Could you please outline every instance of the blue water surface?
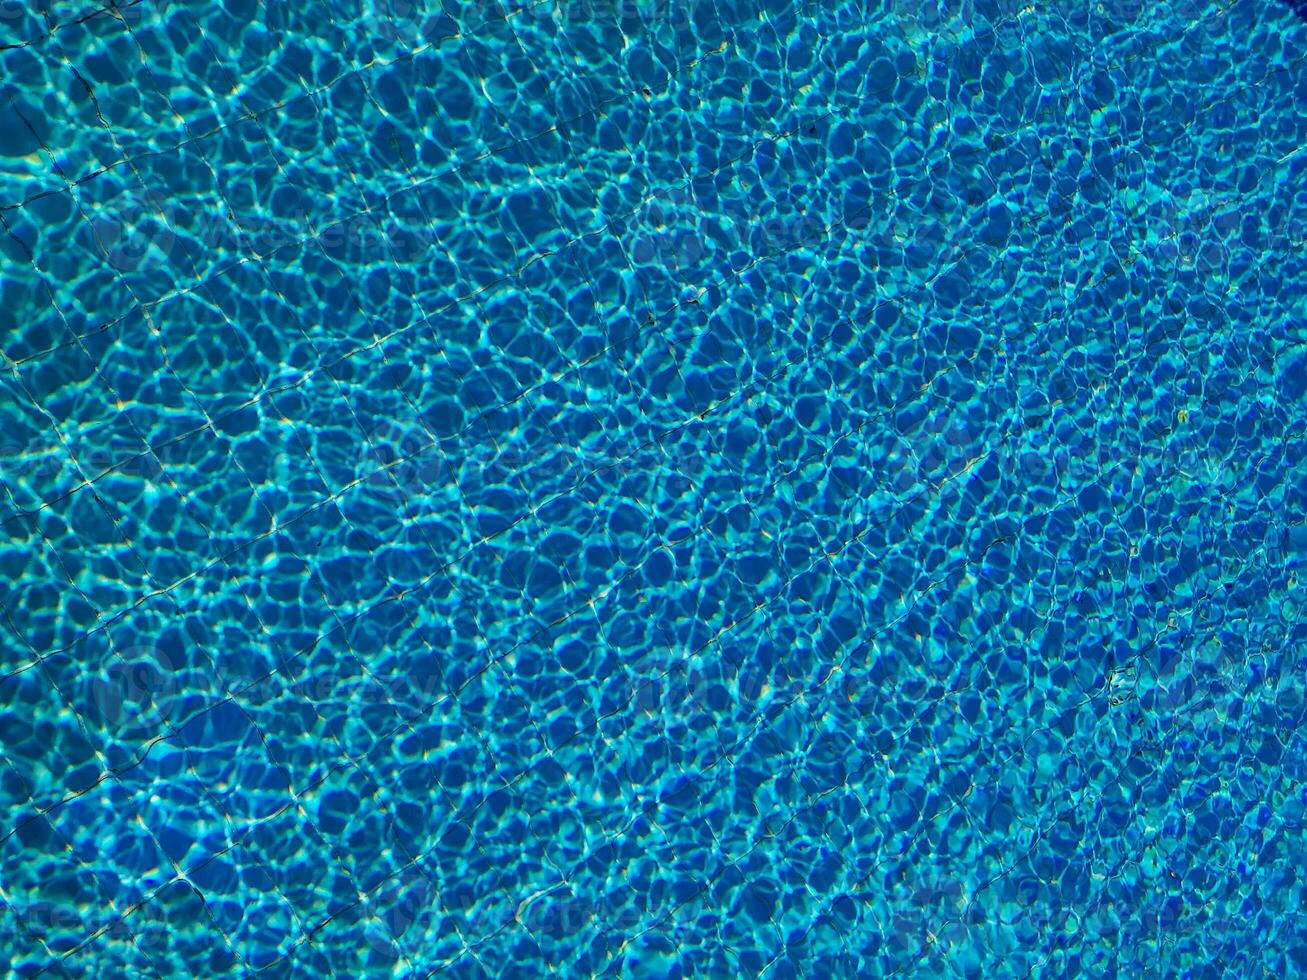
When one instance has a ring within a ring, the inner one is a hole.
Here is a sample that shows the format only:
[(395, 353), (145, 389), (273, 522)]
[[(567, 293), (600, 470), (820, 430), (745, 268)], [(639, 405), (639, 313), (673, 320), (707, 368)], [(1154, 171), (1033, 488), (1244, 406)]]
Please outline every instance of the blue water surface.
[(1307, 974), (1304, 556), (1307, 550), (1307, 23), (1267, 0), (724, 0), (5, 2), (0, 7), (0, 954), (14, 976), (1250, 976)]

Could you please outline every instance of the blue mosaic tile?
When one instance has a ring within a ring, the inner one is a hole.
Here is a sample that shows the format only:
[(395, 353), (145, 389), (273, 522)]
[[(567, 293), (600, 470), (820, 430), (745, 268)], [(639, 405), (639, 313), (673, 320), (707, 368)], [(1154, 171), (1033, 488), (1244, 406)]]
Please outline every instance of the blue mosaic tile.
[(363, 0), (192, 5), (134, 2), (0, 4), (0, 801), (0, 960), (14, 976), (763, 976), (1296, 975), (1307, 970), (1302, 914), (1307, 528), (1307, 305), (1296, 285), (1307, 271), (1307, 19), (1299, 2), (961, 0), (737, 3), (732, 0)]

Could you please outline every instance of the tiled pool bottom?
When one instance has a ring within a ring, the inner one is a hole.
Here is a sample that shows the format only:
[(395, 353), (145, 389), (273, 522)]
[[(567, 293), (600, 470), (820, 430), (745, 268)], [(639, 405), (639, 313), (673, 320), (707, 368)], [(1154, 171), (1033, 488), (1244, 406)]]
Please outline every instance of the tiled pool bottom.
[(0, 644), (0, 953), (18, 976), (365, 975), (766, 976), (1297, 975), (1305, 971), (1303, 601), (1307, 218), (1307, 31), (1281, 6), (1246, 3), (664, 4), (566, 5), (271, 4), (0, 7), (0, 321), (3, 343)]

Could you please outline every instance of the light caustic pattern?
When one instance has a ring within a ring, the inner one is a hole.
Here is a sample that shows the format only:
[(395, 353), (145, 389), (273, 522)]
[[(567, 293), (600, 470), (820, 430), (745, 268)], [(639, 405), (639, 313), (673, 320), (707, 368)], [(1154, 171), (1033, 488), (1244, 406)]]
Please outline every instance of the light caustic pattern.
[(17, 975), (532, 975), (589, 976), (1294, 975), (1307, 969), (1302, 935), (1305, 477), (1307, 34), (1285, 7), (1239, 2), (730, 3), (623, 0), (182, 4), (0, 3), (0, 445), (0, 743), (0, 952)]

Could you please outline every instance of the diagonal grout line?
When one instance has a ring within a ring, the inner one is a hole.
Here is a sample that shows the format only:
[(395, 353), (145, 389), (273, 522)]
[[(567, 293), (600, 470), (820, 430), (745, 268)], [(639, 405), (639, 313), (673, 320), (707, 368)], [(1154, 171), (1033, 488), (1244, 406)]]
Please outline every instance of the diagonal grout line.
[[(1029, 733), (1023, 742), (1023, 746), (1026, 742), (1028, 742), (1030, 738), (1034, 736), (1034, 735), (1039, 730), (1035, 730), (1037, 731)], [(866, 879), (870, 877), (870, 874), (874, 873), (875, 869), (874, 867), (870, 872), (861, 879), (863, 881), (868, 880)], [(954, 808), (963, 804), (960, 800), (954, 800)], [(813, 917), (814, 920), (826, 911), (827, 910), (823, 910)], [(735, 861), (731, 862), (732, 865), (736, 863), (738, 863), (738, 859)], [(768, 836), (775, 836), (775, 834), (769, 833)], [(1051, 725), (1047, 726), (1043, 726), (1046, 728), (1051, 728)], [(847, 780), (846, 781), (845, 785), (848, 786), (849, 784)], [(988, 550), (988, 547), (992, 547), (992, 543), (990, 546), (987, 546), (986, 550)], [(880, 867), (880, 864), (879, 864), (875, 866), (876, 868)], [(919, 833), (917, 840), (918, 838), (919, 840), (920, 834)], [(786, 948), (788, 948), (788, 944), (786, 944)], [(882, 860), (881, 864), (885, 863)], [(1083, 703), (1087, 703), (1087, 701), (1085, 702), (1081, 702)], [(970, 791), (972, 790), (968, 790), (968, 794)], [(1056, 817), (1054, 817), (1054, 820), (1056, 820)], [(836, 896), (837, 899), (840, 896)], [(980, 559), (976, 559), (974, 560), (978, 560)], [(941, 582), (943, 581), (945, 580), (941, 580)], [(1011, 761), (1010, 759), (1007, 761)], [(1034, 516), (1033, 514), (1032, 517)]]
[[(762, 527), (762, 522), (759, 518), (758, 512), (755, 509), (752, 503), (749, 502), (748, 498), (744, 498), (745, 500), (745, 506), (749, 508), (749, 511), (752, 515), (754, 520), (758, 523), (759, 527)], [(744, 391), (743, 388), (741, 392), (737, 392), (731, 396), (731, 399), (724, 400), (726, 403), (734, 399)], [(634, 570), (638, 570), (639, 566), (643, 566), (643, 562), (641, 562), (632, 568), (631, 574), (634, 574)], [(473, 953), (471, 954), (476, 957), (476, 953), (474, 953), (474, 950), (469, 950), (469, 953)], [(589, 601), (589, 605), (593, 605), (593, 597)], [(682, 378), (682, 387), (685, 387), (684, 378)], [(529, 928), (525, 928), (528, 934), (532, 931)], [(765, 379), (765, 383), (770, 382), (771, 378)], [(630, 269), (630, 260), (627, 258), (627, 263)], [(625, 942), (623, 942), (621, 949), (625, 949)], [(680, 375), (680, 368), (677, 368), (677, 374)], [(596, 728), (597, 725), (601, 719), (596, 719)], [(718, 408), (718, 405), (713, 405), (712, 409)], [(725, 629), (733, 629), (733, 627), (725, 627)], [(712, 763), (712, 766), (708, 767), (709, 769), (717, 763)], [(753, 386), (751, 385), (746, 385), (746, 388)], [(576, 732), (572, 738), (575, 738), (577, 733)], [(772, 353), (776, 353), (776, 351), (772, 349)], [(601, 629), (601, 635), (603, 635), (603, 629)], [(714, 722), (714, 728), (716, 728), (716, 724)], [(719, 733), (719, 741), (720, 739), (720, 731)], [(631, 269), (634, 273), (634, 268)], [(655, 826), (657, 826), (656, 821), (655, 822)], [(618, 950), (619, 954), (621, 950)], [(716, 639), (715, 637), (714, 643)], [(625, 578), (625, 576), (622, 577)], [(711, 721), (711, 715), (710, 718)], [(605, 739), (606, 742), (606, 736)]]
[[(755, 261), (754, 265), (757, 264), (757, 261)], [(738, 274), (740, 274), (740, 273), (736, 273), (738, 277)], [(761, 261), (760, 259), (759, 261)]]
[[(472, 425), (476, 425), (476, 422), (480, 421), (480, 419), (485, 417), (487, 413), (488, 415), (492, 409), (487, 412), (482, 414), (482, 416), (477, 418), (472, 420), (474, 421), (464, 428), (464, 434), (470, 429)], [(162, 448), (168, 446), (176, 440), (170, 440), (167, 443), (163, 443), (161, 446), (155, 448)], [(84, 476), (84, 486), (88, 486), (93, 481), (87, 480)], [(6, 524), (8, 520), (16, 520), (18, 516), (22, 516), (26, 517), (31, 515), (23, 514), (25, 515), (17, 515), (16, 517), (12, 517), (12, 519), (7, 519)], [(754, 265), (761, 263), (762, 259), (757, 260), (759, 261), (755, 261)], [(213, 429), (212, 420), (209, 424), (210, 429)], [(334, 497), (328, 499), (334, 499), (340, 495), (338, 494), (332, 496)], [(173, 587), (169, 588), (175, 588), (175, 585), (180, 583), (174, 583)], [(345, 491), (351, 488), (349, 487), (345, 487)], [(297, 516), (297, 520), (299, 516), (306, 516), (302, 514)], [(294, 387), (298, 387), (298, 385), (294, 385)], [(110, 472), (110, 470), (106, 470), (106, 472)], [(736, 273), (737, 278), (739, 273)], [(325, 499), (324, 501), (323, 503), (325, 503)], [(113, 469), (115, 468), (110, 468)], [(354, 485), (349, 485), (352, 486)], [(289, 525), (289, 520), (288, 523)]]
[[(31, 46), (51, 38), (62, 29), (78, 25), (103, 16), (115, 16), (114, 12), (102, 5), (86, 11), (64, 21), (53, 21), (47, 11), (41, 10), (40, 12), (48, 28), (47, 32), (39, 36), (16, 43), (0, 43), (0, 52)], [(128, 0), (120, 5), (124, 8), (134, 7), (147, 0)]]
[[(505, 673), (503, 676), (509, 690), (516, 691), (519, 697), (523, 696), (521, 691), (514, 677), (510, 674)], [(467, 828), (478, 850), (481, 854), (483, 858), (486, 857), (485, 851), (472, 827), (465, 820), (462, 821)], [(537, 738), (541, 744), (547, 747), (547, 741), (544, 736), (534, 718), (528, 718), (531, 724)], [(479, 622), (475, 624), (482, 642), (487, 648), (491, 645), (488, 636), (483, 626)], [(411, 867), (418, 867), (421, 874), (426, 878), (426, 873), (420, 869), (418, 862), (418, 855), (415, 855), (406, 848), (405, 852), (409, 859)], [(471, 508), (466, 495), (459, 484), (456, 477), (454, 482), (465, 507), (471, 512)], [(433, 554), (437, 554), (436, 550), (419, 525), (419, 533), (426, 544), (428, 549)], [(414, 411), (415, 417), (420, 419), (420, 413), (416, 413), (416, 408), (408, 398), (407, 395), (403, 395), (404, 400), (409, 406), (410, 410)], [(559, 219), (557, 210), (555, 206), (553, 214), (556, 227), (561, 227), (562, 223)], [(469, 63), (467, 66), (472, 77), (477, 77), (474, 67)], [(441, 454), (446, 465), (450, 465), (450, 461), (441, 448)], [(500, 120), (506, 131), (508, 128), (507, 121), (500, 115)], [(543, 186), (537, 177), (535, 181), (538, 188), (544, 190)], [(577, 803), (575, 795), (569, 788), (573, 804)], [(430, 439), (431, 433), (423, 425), (423, 430)], [(456, 595), (460, 593), (456, 583), (453, 587)], [(587, 401), (586, 408), (594, 418), (593, 412), (590, 408)], [(378, 739), (378, 744), (389, 740), (389, 737), (382, 739)], [(464, 56), (465, 63), (467, 60), (465, 47), (461, 52)], [(405, 727), (412, 733), (412, 727), (405, 722)], [(506, 353), (500, 348), (500, 353), (502, 357), (507, 357)], [(467, 940), (465, 936), (462, 941), (466, 947)], [(411, 615), (408, 616), (411, 623), (413, 621)], [(439, 441), (433, 443), (439, 447)], [(497, 111), (492, 103), (492, 110)], [(480, 307), (479, 299), (476, 304)], [(602, 432), (602, 425), (598, 426)], [(484, 318), (484, 309), (481, 314)], [(474, 623), (476, 618), (474, 613)], [(527, 488), (522, 487), (523, 491)], [(529, 700), (524, 703), (529, 703)]]
[[(76, 711), (74, 703), (67, 698), (66, 694), (53, 679), (44, 668), (44, 662), (42, 662), (42, 672), (53, 688), (58, 692), (65, 705), (72, 714), (86, 741), (93, 746), (101, 765), (101, 776), (95, 783), (85, 789), (66, 798), (54, 806), (43, 808), (36, 803), (34, 798), (29, 792), (28, 801), (43, 819), (65, 803), (89, 794), (107, 781), (117, 781), (119, 773), (108, 765), (102, 751), (101, 740), (93, 736), (81, 714)], [(126, 912), (117, 913), (117, 902), (110, 899), (107, 905), (116, 912), (116, 916), (89, 937), (88, 941), (106, 932), (116, 924), (121, 922), (126, 926), (126, 920), (132, 913), (137, 906), (129, 906)], [(161, 855), (166, 853), (156, 834), (141, 821), (138, 813), (133, 813), (136, 819), (150, 837), (158, 851)], [(53, 822), (49, 821), (51, 827), (64, 841), (66, 850), (73, 854), (74, 860), (81, 866), (86, 866), (83, 860), (74, 852), (70, 842), (65, 838)], [(140, 947), (136, 934), (131, 932), (130, 927), (127, 926), (128, 937), (132, 944), (143, 957), (153, 966), (153, 958)], [(235, 950), (225, 932), (218, 926), (206, 902), (206, 910), (214, 927), (222, 934), (228, 946), (238, 958), (240, 954)], [(121, 662), (125, 663), (117, 646), (110, 635), (110, 644), (115, 656)], [(82, 943), (65, 952), (62, 958), (68, 958), (86, 943)], [(184, 878), (179, 867), (173, 861), (173, 868), (178, 876), (174, 881)], [(92, 875), (96, 882), (98, 892), (102, 891), (98, 876)], [(6, 759), (6, 766), (12, 770), (12, 766)], [(7, 834), (4, 839), (8, 839), (13, 834)], [(70, 584), (77, 588), (70, 578)], [(156, 975), (160, 975), (156, 966)], [(42, 531), (43, 540), (46, 537)], [(8, 621), (8, 611), (5, 615)], [(21, 639), (24, 644), (28, 641)]]
[[(546, 747), (546, 752), (552, 756), (552, 752), (548, 749), (549, 739), (545, 738), (537, 722), (532, 717), (531, 723), (537, 735), (540, 739), (542, 744)], [(572, 791), (570, 785), (567, 790), (571, 796), (573, 803), (577, 803), (574, 791)], [(509, 684), (515, 686), (514, 680), (511, 674), (509, 675), (504, 675), (507, 677)], [(565, 873), (561, 875), (561, 876), (566, 884), (567, 876)], [(555, 211), (555, 221), (558, 223), (562, 223), (557, 221), (557, 211)], [(483, 638), (485, 637), (485, 631), (481, 630)], [(594, 288), (594, 283), (590, 283), (593, 290)], [(551, 962), (550, 967), (552, 971), (553, 967)], [(467, 944), (465, 940), (465, 949)], [(595, 290), (596, 294), (599, 291)], [(530, 703), (528, 699), (527, 703)]]
[[(404, 55), (391, 60), (378, 59), (368, 65), (352, 69), (318, 89), (308, 90), (282, 102), (257, 110), (248, 110), (246, 115), (241, 116), (222, 126), (193, 138), (202, 140), (248, 118), (260, 116), (284, 107), (300, 99), (329, 89), (347, 77), (357, 74), (366, 74), (375, 68), (380, 69), (404, 61), (411, 60), (415, 55), (447, 41), (473, 36), (461, 31), (459, 34), (443, 36), (434, 42), (421, 45)], [(108, 170), (116, 167), (128, 161), (120, 160), (106, 168), (76, 178), (71, 182), (76, 186)], [(0, 205), (0, 213), (22, 207), (34, 200), (52, 193), (66, 193), (66, 191), (44, 192), (18, 204)], [(79, 23), (104, 14), (121, 18), (119, 14), (107, 8), (92, 11), (74, 22)], [(563, 122), (572, 121), (598, 114), (603, 105), (612, 104), (617, 99), (610, 99), (596, 106), (590, 112), (577, 115)], [(1141, 60), (1153, 52), (1144, 52), (1133, 53), (1125, 62)], [(133, 8), (139, 5), (144, 0), (131, 0), (123, 5), (124, 9)], [(549, 5), (555, 0), (536, 0), (531, 6), (540, 7)], [(181, 148), (192, 140), (186, 140), (167, 151), (155, 151), (152, 155)], [(1206, 105), (1209, 107), (1222, 97), (1214, 94)], [(490, 151), (496, 153), (508, 149), (509, 145)], [(26, 46), (24, 45), (0, 46), (0, 50), (4, 50), (8, 47)], [(1234, 5), (1231, 1), (1223, 10), (1228, 10)], [(719, 52), (704, 52), (705, 56)], [(509, 14), (509, 20), (518, 14)], [(1307, 54), (1298, 60), (1307, 60)], [(506, 18), (500, 17), (491, 20), (502, 20)], [(1166, 43), (1164, 38), (1158, 45)], [(1120, 67), (1120, 64), (1108, 67)], [(627, 94), (635, 94), (633, 90)], [(697, 64), (697, 59), (691, 65)]]
[[(258, 619), (260, 623), (265, 631), (266, 633), (267, 628), (266, 623), (263, 623), (262, 619), (259, 615), (257, 609), (249, 599), (246, 595), (246, 600), (249, 605), (252, 612)], [(239, 950), (236, 949), (232, 944), (229, 937), (226, 937), (224, 933), (224, 938), (225, 938), (229, 947), (230, 948), (231, 948), (233, 953), (238, 959), (243, 961), (243, 957)], [(282, 895), (280, 896), (284, 904), (288, 905), (287, 906), (291, 911), (293, 916), (297, 914), (292, 906), (285, 900), (285, 897), (286, 896)], [(157, 838), (157, 837), (154, 838), (156, 846), (160, 848), (161, 854), (162, 852), (162, 848), (160, 843)], [(102, 115), (101, 114), (100, 119), (101, 123), (105, 125), (106, 129), (108, 128), (107, 125), (104, 120)], [(254, 488), (252, 483), (250, 485), (252, 490), (255, 494), (257, 498), (257, 490)], [(189, 389), (187, 389), (184, 383), (180, 382), (180, 378), (176, 379), (182, 384), (183, 389), (187, 390), (189, 393)], [(108, 514), (114, 521), (116, 525), (117, 523), (116, 517), (115, 519), (112, 514)], [(101, 761), (103, 767), (105, 764), (102, 756), (101, 755)], [(92, 93), (91, 97), (94, 103), (94, 94)], [(241, 469), (237, 460), (237, 469)], [(89, 938), (92, 940), (97, 937), (93, 936)], [(203, 522), (199, 522), (202, 527), (204, 527)], [(91, 740), (93, 744), (97, 740), (92, 739)], [(153, 833), (151, 831), (151, 836), (154, 837)], [(110, 772), (108, 771), (110, 770), (106, 769), (106, 773)], [(355, 885), (355, 890), (357, 890), (357, 885)], [(79, 724), (81, 720), (79, 715)], [(228, 815), (227, 819), (230, 819), (230, 816)], [(215, 925), (216, 928), (216, 919), (214, 923)], [(85, 733), (89, 736), (89, 732)], [(348, 871), (346, 871), (347, 877), (348, 875)], [(133, 942), (135, 942), (134, 936), (133, 938)], [(248, 475), (247, 478), (247, 482), (249, 482), (248, 479)], [(242, 468), (242, 473), (244, 473), (243, 469)], [(139, 180), (139, 174), (138, 176), (138, 182)], [(117, 400), (121, 401), (121, 398)], [(202, 407), (200, 411), (203, 411)], [(207, 527), (205, 531), (208, 531)], [(98, 106), (97, 108), (97, 113), (98, 111)], [(130, 547), (130, 541), (129, 543), (128, 541), (129, 545)], [(210, 913), (211, 914), (211, 918), (212, 918), (212, 914)], [(88, 89), (89, 91), (89, 87), (88, 85)], [(166, 359), (166, 355), (165, 353), (165, 357)], [(29, 392), (29, 396), (30, 398), (30, 394)], [(165, 474), (166, 476), (166, 472), (165, 470)], [(72, 952), (74, 951), (70, 951), (70, 953)], [(212, 423), (209, 424), (212, 425)], [(139, 436), (139, 431), (138, 434)], [(175, 482), (174, 485), (175, 487)], [(98, 501), (98, 496), (97, 499)]]
[[(42, 968), (35, 976), (56, 965), (62, 970), (61, 963), (62, 957), (50, 949), (44, 937), (36, 933), (26, 921), (26, 917), (22, 914), (27, 908), (20, 909), (6, 893), (3, 884), (0, 884), (0, 915), (7, 913), (15, 920), (18, 931), (30, 942), (44, 950), (51, 967)], [(71, 851), (71, 845), (64, 839), (65, 848)], [(0, 760), (9, 768), (8, 760)]]
[[(109, 770), (97, 739), (91, 737), (91, 733), (82, 717), (75, 709), (72, 702), (67, 699), (66, 692), (62, 691), (49, 675), (43, 668), (42, 672), (58, 693), (60, 697), (76, 719), (76, 723), (81, 730), (88, 743), (94, 746), (96, 754), (100, 761), (102, 769), (102, 778), (94, 785), (98, 786), (108, 776)], [(139, 554), (130, 540), (123, 533), (119, 522), (117, 518), (100, 497), (93, 489), (92, 496), (96, 503), (110, 520), (114, 524), (115, 528), (122, 537), (129, 550), (136, 558), (145, 572), (147, 577), (149, 577), (148, 569), (145, 565)], [(95, 607), (76, 584), (73, 580), (62, 560), (43, 530), (38, 527), (38, 531), (48, 548), (58, 559), (60, 565), (73, 588), (76, 590), (93, 610)], [(128, 934), (130, 942), (140, 955), (155, 968), (157, 974), (157, 966), (154, 966), (153, 959), (146, 951), (141, 948), (136, 935), (128, 928)], [(23, 388), (24, 392), (35, 407), (49, 418), (49, 414), (39, 403), (19, 379), (19, 386)], [(96, 889), (104, 898), (102, 885), (98, 876), (92, 875), (96, 884)], [(40, 658), (40, 655), (23, 636), (22, 641), (38, 656), (44, 669), (44, 658)], [(119, 661), (123, 663), (121, 653), (111, 641), (111, 647)], [(116, 911), (117, 907), (117, 903), (110, 898), (106, 901), (110, 908)], [(81, 467), (77, 462), (74, 454), (68, 452), (69, 457), (80, 471)], [(12, 621), (6, 608), (4, 612), (7, 621), (12, 625)], [(71, 852), (73, 848), (65, 838), (65, 847)], [(84, 864), (81, 859), (74, 852), (74, 859), (80, 864)], [(50, 811), (46, 810), (41, 813), (41, 819), (44, 819), (44, 815)], [(63, 437), (56, 427), (56, 432), (63, 442)], [(121, 913), (116, 921), (122, 921)], [(29, 801), (33, 801), (29, 792)], [(6, 494), (10, 493), (6, 487)], [(6, 839), (12, 835), (5, 835)], [(156, 847), (159, 842), (156, 840)]]
[(1027, 741), (1029, 741), (1029, 737), (1027, 737)]
[[(523, 269), (539, 259), (547, 256), (535, 255), (528, 259), (516, 274), (507, 275), (455, 301), (439, 312), (443, 312), (453, 306), (509, 279), (519, 277)], [(558, 130), (558, 124), (537, 135), (497, 149), (492, 148), (489, 152), (480, 155), (468, 161), (468, 165), (480, 162), (495, 154), (543, 137)], [(384, 198), (388, 202), (395, 198), (426, 185), (432, 184), (444, 176), (450, 176), (461, 171), (464, 167), (458, 167), (444, 173), (437, 174), (414, 185), (404, 188)], [(310, 230), (311, 234), (294, 244), (303, 245), (320, 236), (331, 229), (346, 225), (355, 219), (363, 216), (363, 212), (342, 218), (329, 224), (322, 229), (317, 231)], [(203, 281), (194, 284), (186, 289), (156, 299), (144, 304), (138, 304), (132, 312), (142, 311), (165, 302), (179, 295), (193, 291), (203, 285)], [(585, 238), (595, 234), (600, 234), (611, 229), (613, 222), (623, 217), (630, 217), (621, 215), (597, 227), (568, 243), (568, 247), (579, 242)], [(707, 53), (685, 65), (682, 69), (693, 70), (703, 63), (705, 58), (722, 53), (725, 49), (725, 44), (721, 49)], [(32, 359), (43, 357), (59, 347), (49, 349), (14, 362), (20, 364)], [(724, 161), (722, 166), (737, 163), (749, 155), (751, 151), (747, 151), (733, 160)], [(588, 115), (597, 114), (597, 110), (593, 113), (583, 114), (563, 120), (563, 124), (584, 118)], [(97, 328), (91, 333), (97, 333), (121, 321), (124, 317)], [(313, 92), (298, 97), (294, 100), (288, 100), (286, 104), (304, 98), (309, 98), (318, 93)], [(797, 129), (791, 132), (763, 138), (785, 138), (792, 135)], [(668, 86), (678, 77), (678, 73), (669, 75)], [(386, 336), (394, 336), (404, 331), (405, 328), (400, 328)], [(615, 104), (619, 100), (615, 97), (604, 104)], [(201, 135), (197, 140), (205, 138)], [(4, 216), (0, 212), (0, 220)], [(221, 276), (221, 271), (215, 276)]]
[[(733, 624), (732, 626), (725, 627), (724, 630), (728, 630), (734, 628)], [(712, 641), (710, 642), (716, 642), (714, 641), (716, 640)], [(818, 559), (821, 560), (823, 559)]]
[[(70, 854), (74, 865), (87, 871), (86, 877), (94, 882), (95, 890), (111, 911), (113, 916), (99, 931), (106, 931), (119, 923), (123, 923), (130, 942), (137, 952), (155, 971), (156, 976), (162, 976), (152, 957), (140, 945), (138, 937), (126, 924), (126, 917), (131, 913), (132, 905), (124, 912), (119, 910), (119, 904), (112, 895), (106, 895), (103, 884), (93, 868), (77, 853), (70, 840), (66, 837), (53, 820), (45, 820), (51, 831), (63, 844), (65, 853)], [(66, 958), (72, 951), (59, 956), (51, 955), (51, 964), (58, 964), (61, 958)], [(0, 897), (12, 908), (16, 908), (4, 893), (0, 885)], [(78, 720), (78, 724), (84, 728), (84, 722), (70, 704), (69, 709)], [(36, 976), (47, 971), (48, 966), (38, 970)], [(6, 768), (13, 772), (11, 764), (5, 759)], [(30, 929), (24, 926), (23, 931), (35, 936)], [(43, 939), (39, 939), (41, 945), (49, 951)], [(41, 813), (40, 817), (34, 819), (46, 819), (45, 813)]]
[[(329, 363), (320, 365), (315, 371), (305, 374), (297, 381), (291, 384), (285, 385), (280, 388), (270, 388), (265, 390), (264, 394), (274, 394), (280, 390), (287, 390), (291, 388), (298, 387), (307, 382), (312, 375), (316, 373), (317, 370), (321, 370), (324, 367), (328, 369), (336, 364), (340, 363), (350, 357), (359, 352), (359, 350), (370, 349), (368, 348), (361, 348), (346, 354), (334, 361)], [(504, 277), (479, 290), (477, 290), (460, 299), (455, 300), (437, 312), (445, 312), (468, 300), (474, 300), (478, 294), (503, 282), (507, 281), (508, 277)], [(501, 405), (500, 406), (496, 406), (483, 412), (474, 419), (463, 431), (465, 432), (487, 415), (496, 410), (505, 406)], [(260, 395), (235, 409), (229, 414), (235, 414), (233, 413), (258, 402), (264, 395)], [(403, 332), (409, 328), (399, 328), (386, 335), (382, 340), (387, 340), (396, 336)], [(150, 306), (165, 300), (158, 300), (153, 303), (142, 306), (139, 303), (136, 309), (143, 312)], [(197, 289), (205, 283), (201, 282), (196, 284), (189, 290), (187, 292)], [(306, 244), (315, 239), (311, 236), (299, 244)], [(23, 361), (11, 362), (11, 365), (17, 365), (25, 362), (30, 359), (24, 359)], [(518, 399), (527, 392), (519, 392)], [(350, 220), (360, 216), (356, 215), (346, 220)], [(77, 343), (80, 338), (76, 338), (72, 343)], [(534, 259), (528, 261), (527, 265), (530, 265)], [(580, 241), (580, 239), (577, 239), (570, 245)], [(611, 345), (604, 350), (612, 349), (612, 345)], [(166, 445), (177, 440), (170, 440)], [(522, 270), (520, 268), (518, 274), (519, 276)], [(4, 220), (2, 216), (0, 216), (0, 220)], [(510, 402), (503, 404), (512, 404)], [(42, 355), (34, 355), (38, 357)], [(63, 499), (61, 497), (55, 499)], [(552, 380), (559, 380), (556, 378)], [(517, 399), (513, 399), (514, 402)], [(10, 519), (7, 518), (6, 521)], [(210, 169), (212, 171), (211, 166)]]
[[(726, 399), (724, 400), (719, 402), (719, 404), (714, 406), (714, 410), (722, 405), (727, 404), (732, 399)], [(686, 425), (695, 419), (691, 419), (687, 418), (683, 423), (682, 421), (682, 426)], [(362, 481), (357, 481), (351, 484), (350, 487), (346, 487), (346, 490), (352, 489), (353, 486), (357, 486), (357, 483)], [(491, 539), (489, 538), (482, 538), (482, 541), (478, 542), (475, 546), (482, 544), (484, 544), (484, 541), (489, 540)], [(704, 414), (708, 414), (707, 413), (703, 413), (702, 415), (697, 418), (703, 418)], [(332, 498), (334, 499), (339, 498), (339, 494)], [(670, 431), (675, 431), (673, 430), (669, 430), (669, 434), (664, 434), (663, 439), (666, 435), (670, 434)], [(455, 561), (460, 561), (460, 559), (455, 559)], [(736, 396), (731, 396), (734, 397)]]
[[(301, 100), (314, 98), (328, 91), (345, 80), (356, 76), (365, 77), (376, 71), (404, 61), (411, 61), (415, 55), (437, 45), (425, 45), (404, 57), (386, 61), (376, 61), (362, 68), (353, 68), (334, 79), (315, 88), (307, 87), (297, 94), (274, 104), (260, 108), (246, 108), (244, 112), (228, 122), (199, 134), (188, 134), (187, 138), (168, 148), (151, 151), (140, 156), (158, 156), (171, 154), (195, 142), (207, 139), (242, 122), (259, 120)], [(569, 117), (561, 117), (559, 122), (544, 130), (506, 144), (494, 145), (467, 160), (464, 164), (432, 175), (423, 182), (429, 182), (448, 173), (457, 173), (466, 166), (506, 152), (521, 144), (532, 141), (557, 130), (558, 126), (589, 118), (605, 118), (604, 107), (628, 105), (622, 96), (633, 96), (637, 93), (632, 89), (598, 103), (589, 109)], [(120, 166), (133, 164), (133, 160), (124, 157), (112, 164), (68, 180), (69, 187), (79, 186)], [(36, 200), (54, 193), (68, 193), (67, 187), (61, 191), (43, 191), (26, 200), (13, 204), (0, 204), (0, 214), (22, 208)], [(723, 53), (724, 47), (714, 50), (697, 52), (697, 57), (681, 66), (683, 70), (694, 69), (706, 58)], [(461, 34), (441, 38), (438, 43), (460, 40), (465, 36)], [(555, 0), (539, 0), (540, 7)], [(200, 38), (208, 44), (201, 25)], [(669, 84), (679, 73), (669, 75)], [(210, 45), (210, 52), (217, 56)], [(131, 34), (130, 27), (124, 27)]]
[[(651, 804), (648, 804), (646, 811), (643, 813), (647, 815), (648, 811), (655, 808), (656, 804), (656, 800), (655, 802), (651, 802)], [(733, 629), (735, 629), (735, 625), (731, 625), (733, 626), (724, 627), (726, 628), (722, 632), (727, 631)], [(820, 558), (822, 559), (817, 559), (818, 563), (820, 561), (829, 561), (829, 559), (825, 558)], [(882, 629), (889, 629), (889, 627), (882, 627)], [(438, 971), (433, 971), (433, 973), (436, 972)], [(431, 974), (432, 973), (429, 973), (429, 977)], [(797, 575), (794, 577), (797, 578)], [(975, 560), (978, 561), (978, 559)], [(439, 970), (439, 968), (436, 969)], [(686, 903), (681, 903), (684, 904)], [(815, 561), (814, 563), (816, 563)], [(714, 764), (716, 764), (715, 762)], [(737, 623), (736, 624), (737, 626)], [(720, 634), (719, 635), (720, 637)], [(715, 640), (714, 641), (715, 643)], [(737, 859), (738, 861), (738, 858)]]

